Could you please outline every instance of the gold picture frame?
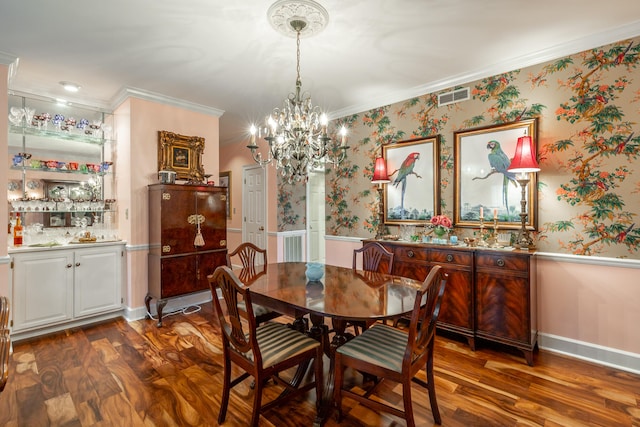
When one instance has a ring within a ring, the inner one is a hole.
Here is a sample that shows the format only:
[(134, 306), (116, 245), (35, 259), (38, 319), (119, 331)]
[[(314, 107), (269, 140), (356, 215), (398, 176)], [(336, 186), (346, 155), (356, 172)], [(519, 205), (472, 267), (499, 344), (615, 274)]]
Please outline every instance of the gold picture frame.
[(226, 211), (227, 218), (230, 219), (232, 218), (231, 203), (231, 183), (232, 185), (231, 178), (231, 171), (224, 171), (219, 173), (219, 186), (227, 188)]
[(176, 179), (181, 180), (186, 180), (192, 182), (202, 182), (204, 178), (204, 169), (202, 163), (202, 155), (204, 151), (205, 138), (196, 136), (186, 136), (167, 131), (159, 131), (158, 158), (158, 171), (167, 170), (176, 172)]
[[(455, 172), (454, 225), (461, 227), (478, 227), (480, 223), (480, 208), (484, 210), (483, 216), (489, 224), (495, 217), (499, 226), (505, 229), (519, 229), (521, 225), (521, 188), (518, 184), (514, 173), (497, 169), (491, 164), (490, 155), (493, 151), (503, 153), (509, 160), (513, 157), (518, 137), (528, 135), (533, 138), (535, 152), (537, 153), (537, 119), (534, 118), (454, 132), (455, 145), (454, 146)], [(527, 188), (527, 220), (526, 227), (531, 230), (537, 229), (537, 174), (533, 174)]]
[(401, 141), (383, 145), (382, 150), (391, 182), (385, 185), (384, 200), (384, 225), (425, 225), (429, 223), (431, 217), (440, 214), (440, 185), (438, 161), (439, 157), (440, 135), (433, 135), (426, 137)]

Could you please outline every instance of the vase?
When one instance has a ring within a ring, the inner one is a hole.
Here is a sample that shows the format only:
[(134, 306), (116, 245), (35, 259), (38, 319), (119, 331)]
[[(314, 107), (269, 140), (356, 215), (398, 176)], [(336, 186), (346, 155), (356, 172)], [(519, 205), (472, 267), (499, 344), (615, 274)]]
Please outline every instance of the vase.
[(436, 237), (436, 238), (433, 239), (433, 243), (438, 244), (446, 244), (448, 241), (447, 234), (448, 236), (448, 230), (439, 227), (434, 229), (434, 233)]
[(435, 228), (434, 230), (434, 234), (439, 238), (441, 239), (445, 237), (448, 233), (448, 231), (444, 229), (439, 228)]

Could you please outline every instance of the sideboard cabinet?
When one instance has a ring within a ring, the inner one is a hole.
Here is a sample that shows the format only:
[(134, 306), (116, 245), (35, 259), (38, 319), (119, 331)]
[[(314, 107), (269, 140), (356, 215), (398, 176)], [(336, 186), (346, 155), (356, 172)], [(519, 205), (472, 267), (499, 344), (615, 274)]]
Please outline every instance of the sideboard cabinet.
[(145, 300), (146, 307), (149, 314), (151, 299), (156, 299), (158, 326), (162, 326), (163, 309), (170, 298), (201, 291), (209, 289), (207, 276), (213, 273), (218, 266), (226, 264), (227, 245), (226, 240), (226, 188), (204, 185), (154, 184), (149, 186), (149, 236), (150, 246), (148, 262), (148, 293)]
[(531, 252), (498, 250), (392, 241), (380, 241), (381, 244), (394, 253), (394, 263), (392, 273), (418, 280), (424, 280), (433, 265), (441, 265), (449, 276), (442, 303), (439, 317), (438, 328), (460, 334), (466, 338), (471, 348), (475, 350), (476, 338), (491, 341), (514, 347), (522, 351), (528, 364), (533, 365), (533, 353), (537, 340), (537, 290), (535, 258)]

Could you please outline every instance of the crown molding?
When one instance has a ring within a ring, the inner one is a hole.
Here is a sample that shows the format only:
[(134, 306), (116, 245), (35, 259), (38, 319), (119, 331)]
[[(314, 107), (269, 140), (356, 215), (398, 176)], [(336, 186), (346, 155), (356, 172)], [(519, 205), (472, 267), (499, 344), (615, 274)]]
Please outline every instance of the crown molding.
[(113, 111), (128, 98), (132, 97), (145, 100), (173, 106), (208, 115), (219, 117), (223, 115), (225, 111), (220, 109), (199, 104), (188, 101), (141, 89), (128, 87), (124, 87), (111, 101), (111, 107)]
[(8, 65), (8, 72), (7, 74), (8, 76), (7, 80), (9, 84), (15, 75), (16, 75), (19, 62), (19, 58), (12, 54), (6, 52), (0, 51), (0, 65)]
[(457, 86), (462, 85), (488, 77), (542, 63), (623, 40), (640, 35), (640, 20), (633, 23), (615, 29), (597, 33), (587, 37), (566, 42), (537, 52), (508, 59), (477, 70), (452, 76), (422, 85), (402, 90), (379, 97), (373, 98), (366, 102), (339, 109), (327, 114), (331, 120), (366, 111), (382, 106), (388, 105)]

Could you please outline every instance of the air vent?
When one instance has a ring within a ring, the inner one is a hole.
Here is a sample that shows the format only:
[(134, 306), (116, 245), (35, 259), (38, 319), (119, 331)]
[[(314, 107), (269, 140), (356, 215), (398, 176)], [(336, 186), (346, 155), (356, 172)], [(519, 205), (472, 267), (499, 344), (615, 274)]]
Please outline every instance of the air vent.
[(438, 107), (470, 99), (470, 89), (471, 88), (467, 87), (444, 93), (438, 95)]

